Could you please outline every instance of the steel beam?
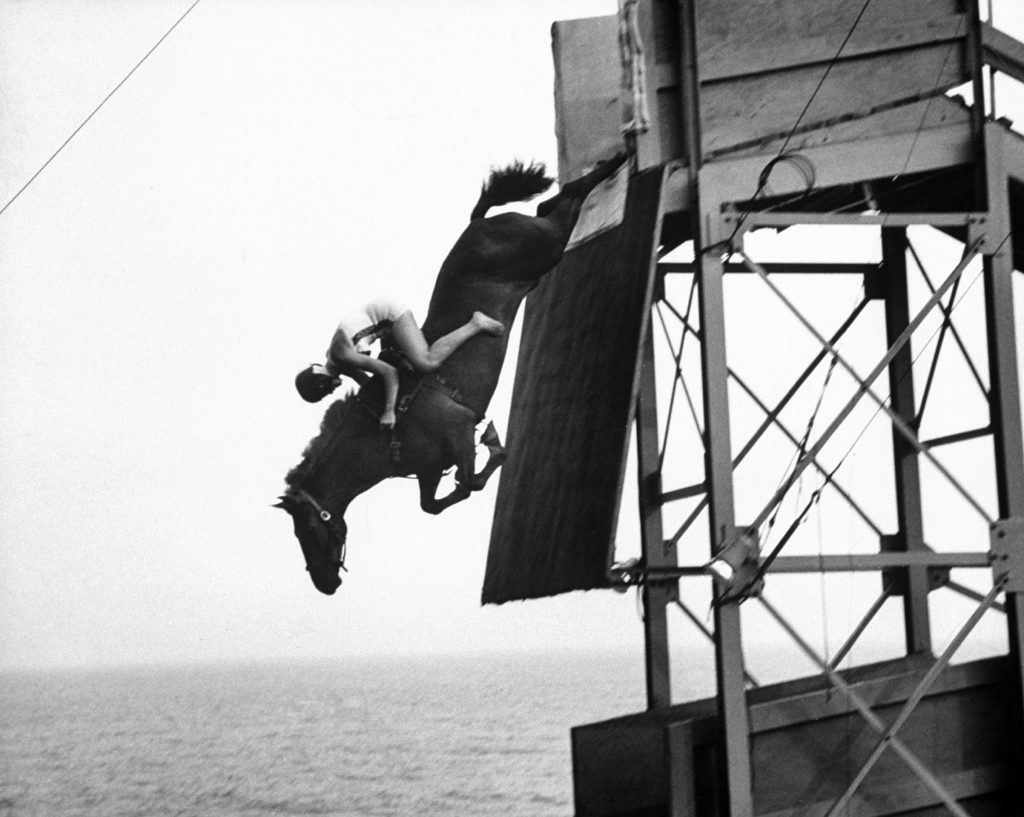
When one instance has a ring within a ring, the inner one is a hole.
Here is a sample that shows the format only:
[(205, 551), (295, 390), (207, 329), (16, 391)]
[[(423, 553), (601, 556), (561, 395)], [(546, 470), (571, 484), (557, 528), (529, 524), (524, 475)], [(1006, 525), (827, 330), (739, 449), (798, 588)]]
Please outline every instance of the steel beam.
[(985, 212), (893, 213), (870, 214), (866, 213), (833, 213), (766, 211), (726, 211), (722, 217), (727, 225), (742, 224), (741, 229), (746, 230), (756, 227), (783, 227), (803, 225), (858, 226), (905, 227), (923, 225), (952, 228), (960, 227), (967, 228), (985, 224), (987, 216)]
[(828, 666), (832, 669), (837, 669), (843, 660), (856, 643), (867, 627), (891, 596), (890, 588), (887, 586), (871, 606), (829, 662)]
[[(714, 254), (700, 254), (698, 277), (700, 319), (703, 342), (701, 346), (706, 440), (705, 469), (709, 493), (711, 557), (715, 557), (737, 534), (735, 521), (728, 385), (728, 369), (726, 357), (723, 270), (722, 260)], [(713, 587), (716, 642), (717, 697), (723, 734), (724, 752), (723, 772), (730, 817), (753, 817), (752, 778), (744, 676), (744, 664), (739, 604), (723, 602), (725, 591), (715, 583)]]
[[(662, 532), (659, 441), (652, 325), (648, 320), (643, 345), (636, 422), (638, 465), (639, 504), (642, 551), (645, 566), (657, 568), (676, 566), (675, 546), (665, 541)], [(677, 595), (675, 581), (668, 579), (643, 583), (642, 593), (644, 620), (647, 701), (649, 709), (671, 706), (671, 685), (667, 608)]]
[[(1003, 150), (1003, 136), (996, 123), (987, 123), (985, 130), (985, 143), (988, 203), (1001, 240), (995, 250), (984, 257), (984, 274), (990, 385), (989, 405), (994, 447), (998, 511), (1000, 519), (1024, 518), (1024, 433), (1020, 401), (1020, 387), (1012, 277), (1013, 271), (1013, 253), (1007, 168)], [(1024, 768), (1024, 593), (1008, 592), (1005, 599), (1007, 618), (1009, 651), (1016, 690), (1016, 746), (1018, 766)], [(1024, 794), (1018, 793), (1017, 808), (1024, 812)]]
[[(989, 552), (937, 552), (925, 549), (918, 551), (872, 553), (828, 554), (800, 556), (779, 556), (771, 561), (768, 572), (773, 574), (843, 572), (863, 572), (912, 567), (957, 569), (968, 568), (980, 569), (992, 567), (992, 558)], [(650, 568), (645, 571), (646, 577), (660, 580), (665, 578), (704, 575), (711, 575), (706, 565), (680, 565), (672, 567)], [(768, 559), (761, 559), (763, 565)]]
[(772, 562), (769, 573), (827, 572), (852, 572), (875, 571), (900, 568), (905, 569), (950, 568), (991, 568), (991, 558), (987, 552), (940, 553), (924, 549), (915, 551), (807, 556), (779, 556)]
[[(898, 531), (897, 548), (904, 551), (920, 551), (925, 549), (918, 450), (893, 428), (892, 437)], [(886, 345), (891, 347), (910, 323), (906, 257), (908, 246), (906, 228), (883, 228), (882, 235), (884, 281), (886, 290), (885, 305)], [(931, 652), (931, 643), (928, 602), (930, 583), (926, 568), (918, 566), (901, 571), (904, 586), (898, 590), (903, 598), (905, 645), (908, 654)], [(916, 431), (916, 409), (913, 374), (913, 356), (909, 344), (904, 344), (893, 357), (888, 366), (891, 410)]]
[(981, 26), (981, 39), (984, 61), (997, 70), (1013, 77), (1020, 82), (1024, 82), (1024, 46), (1018, 41), (984, 22)]
[[(851, 263), (776, 262), (761, 265), (771, 274), (853, 274), (862, 276), (874, 273), (877, 269), (877, 264), (869, 263)], [(695, 270), (695, 264), (691, 262), (659, 262), (658, 271), (667, 274), (692, 274)], [(728, 261), (724, 266), (724, 273), (729, 274), (751, 274), (751, 270), (744, 264)]]

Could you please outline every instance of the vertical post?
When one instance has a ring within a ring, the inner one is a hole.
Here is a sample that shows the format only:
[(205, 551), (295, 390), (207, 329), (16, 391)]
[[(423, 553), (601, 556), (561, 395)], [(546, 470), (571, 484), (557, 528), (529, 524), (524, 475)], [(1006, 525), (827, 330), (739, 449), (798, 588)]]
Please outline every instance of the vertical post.
[[(995, 123), (988, 123), (985, 130), (985, 146), (988, 206), (988, 226), (991, 238), (984, 252), (983, 262), (990, 383), (990, 414), (993, 438), (999, 518), (1024, 518), (1024, 445), (1013, 294), (1013, 252), (1009, 204), (1008, 179), (1002, 147), (1003, 135)], [(1009, 652), (1017, 698), (1017, 721), (1015, 729), (1019, 766), (1024, 765), (1024, 594), (1007, 592), (1005, 604), (1009, 639)], [(1017, 802), (1018, 809), (1024, 808), (1024, 802)]]
[[(638, 478), (642, 549), (644, 564), (648, 567), (676, 566), (676, 547), (666, 543), (663, 537), (660, 458), (652, 323), (648, 320), (643, 345), (636, 422), (638, 463)], [(667, 607), (676, 597), (677, 581), (647, 581), (642, 585), (647, 696), (648, 709), (671, 706), (671, 686)]]
[[(711, 196), (697, 194), (703, 162), (702, 151), (700, 88), (698, 72), (696, 0), (680, 0), (681, 84), (685, 151), (693, 194), (690, 210), (695, 221), (695, 273), (698, 281), (705, 430), (705, 471), (709, 502), (711, 556), (715, 555), (735, 533), (733, 482), (724, 315), (724, 263), (719, 255), (704, 252), (721, 228), (721, 216)], [(719, 768), (729, 817), (751, 817), (753, 813), (751, 758), (739, 605), (721, 603), (721, 591), (713, 584), (715, 619), (716, 681), (722, 745)]]
[[(701, 345), (703, 376), (706, 462), (705, 470), (709, 494), (711, 556), (716, 555), (736, 534), (734, 505), (727, 362), (725, 343), (724, 298), (724, 263), (717, 254), (704, 254), (699, 247), (696, 256), (700, 297)], [(723, 777), (730, 817), (750, 817), (753, 813), (749, 733), (739, 604), (722, 602), (722, 591), (715, 585), (714, 594), (717, 695), (724, 751), (720, 771)]]
[[(903, 551), (921, 550), (925, 549), (918, 453), (894, 427), (892, 433), (898, 527), (898, 535), (893, 549)], [(909, 307), (906, 258), (907, 246), (906, 228), (884, 228), (882, 232), (883, 269), (885, 285), (885, 312), (887, 345), (891, 346), (909, 325)], [(929, 577), (927, 567), (917, 566), (901, 570), (902, 576), (897, 592), (903, 595), (905, 637), (907, 654), (931, 653), (931, 645), (928, 603)], [(913, 358), (910, 344), (905, 344), (889, 364), (888, 371), (892, 410), (916, 431), (916, 408), (912, 370)]]
[(969, 110), (974, 150), (977, 157), (976, 168), (974, 174), (976, 209), (983, 209), (987, 183), (985, 164), (985, 104), (984, 64), (982, 40), (982, 25), (978, 0), (962, 0), (963, 11), (967, 14), (969, 28), (966, 40), (965, 57), (966, 66), (971, 74), (973, 102)]

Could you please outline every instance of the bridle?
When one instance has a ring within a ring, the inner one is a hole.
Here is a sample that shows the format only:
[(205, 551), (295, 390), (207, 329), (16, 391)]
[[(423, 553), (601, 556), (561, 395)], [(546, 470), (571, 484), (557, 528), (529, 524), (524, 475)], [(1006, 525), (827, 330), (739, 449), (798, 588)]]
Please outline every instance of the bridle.
[(347, 551), (347, 532), (339, 528), (332, 514), (317, 501), (312, 495), (300, 488), (292, 488), (293, 493), (313, 507), (322, 522), (326, 524), (335, 536), (341, 542), (338, 560), (328, 560), (328, 564), (348, 572), (344, 564)]

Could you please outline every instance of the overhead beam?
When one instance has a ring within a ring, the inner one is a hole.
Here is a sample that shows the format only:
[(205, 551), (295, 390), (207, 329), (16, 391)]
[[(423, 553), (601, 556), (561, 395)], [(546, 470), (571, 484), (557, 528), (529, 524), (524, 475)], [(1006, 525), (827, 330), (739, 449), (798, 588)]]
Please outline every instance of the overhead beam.
[(1006, 74), (1019, 81), (1024, 82), (1024, 44), (984, 22), (981, 27), (981, 36), (984, 62), (1001, 72)]
[[(767, 263), (760, 265), (770, 274), (852, 274), (863, 275), (876, 272), (878, 267), (877, 263), (832, 263), (781, 262), (777, 263)], [(659, 262), (658, 269), (661, 274), (691, 274), (695, 272), (695, 264), (691, 262)], [(724, 263), (724, 273), (729, 274), (754, 274), (745, 264), (732, 262)]]

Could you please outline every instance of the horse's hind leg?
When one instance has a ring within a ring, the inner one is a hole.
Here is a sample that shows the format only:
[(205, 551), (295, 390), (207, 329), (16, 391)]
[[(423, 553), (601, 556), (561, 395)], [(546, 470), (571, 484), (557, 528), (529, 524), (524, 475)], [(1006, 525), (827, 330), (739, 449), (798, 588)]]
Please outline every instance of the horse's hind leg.
[(442, 475), (440, 471), (417, 475), (420, 491), (420, 504), (423, 511), (432, 514), (439, 514), (450, 506), (466, 499), (470, 496), (470, 489), (459, 484), (446, 496), (439, 499), (435, 495)]
[(459, 429), (459, 436), (454, 446), (457, 464), (456, 477), (457, 483), (473, 491), (477, 491), (484, 488), (491, 474), (507, 460), (506, 450), (502, 446), (493, 422), (489, 422), (480, 442), (487, 448), (489, 455), (487, 463), (479, 473), (475, 473), (476, 447), (474, 441), (474, 428), (469, 426)]
[(489, 478), (507, 459), (507, 451), (502, 445), (493, 422), (489, 422), (481, 438), (481, 443), (487, 448), (489, 455), (488, 460), (484, 467), (476, 477), (482, 488)]

